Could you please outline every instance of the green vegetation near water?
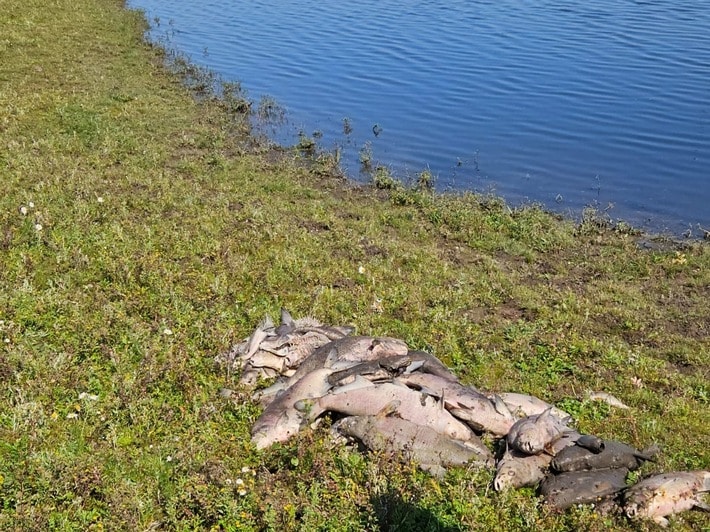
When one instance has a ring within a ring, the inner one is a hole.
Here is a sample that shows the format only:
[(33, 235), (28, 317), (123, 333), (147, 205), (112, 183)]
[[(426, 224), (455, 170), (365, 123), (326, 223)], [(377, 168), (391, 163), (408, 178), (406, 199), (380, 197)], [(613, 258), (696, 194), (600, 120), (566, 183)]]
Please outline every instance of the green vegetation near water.
[[(238, 377), (215, 365), (214, 357), (246, 337), (267, 312), (275, 316), (281, 306), (328, 323), (355, 325), (359, 333), (395, 336), (439, 356), (466, 382), (488, 390), (530, 392), (572, 412), (583, 431), (645, 447), (655, 442), (663, 449), (658, 463), (645, 465), (641, 473), (710, 468), (710, 250), (706, 243), (657, 243), (645, 250), (634, 232), (607, 227), (589, 215), (578, 225), (533, 208), (510, 209), (499, 200), (471, 195), (434, 196), (426, 190), (405, 189), (380, 174), (377, 189), (355, 186), (336, 178), (330, 158), (271, 148), (251, 138), (240, 94), (223, 100), (193, 94), (164, 64), (164, 53), (144, 41), (145, 20), (115, 0), (0, 0), (0, 439), (0, 527), (4, 530), (590, 530), (654, 528), (617, 517), (599, 517), (583, 507), (556, 515), (543, 508), (532, 489), (493, 493), (491, 471), (453, 470), (442, 481), (382, 456), (368, 456), (331, 443), (325, 427), (305, 432), (292, 442), (260, 453), (251, 446), (249, 430), (260, 411), (237, 386)], [(709, 529), (710, 516), (689, 511), (672, 520), (678, 530)], [(626, 411), (584, 399), (586, 390), (608, 391), (632, 407)]]

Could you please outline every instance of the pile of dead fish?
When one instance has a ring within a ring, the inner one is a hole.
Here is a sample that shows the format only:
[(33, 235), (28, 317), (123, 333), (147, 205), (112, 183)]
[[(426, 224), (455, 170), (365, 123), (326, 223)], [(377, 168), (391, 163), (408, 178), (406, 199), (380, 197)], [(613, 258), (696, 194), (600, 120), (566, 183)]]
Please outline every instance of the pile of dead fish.
[[(571, 416), (536, 397), (514, 393), (490, 394), (462, 384), (440, 360), (426, 352), (409, 350), (404, 342), (395, 338), (352, 335), (353, 327), (324, 325), (311, 318), (295, 320), (284, 309), (278, 327), (268, 318), (243, 342), (217, 357), (217, 362), (241, 372), (241, 384), (252, 388), (266, 379), (279, 378), (272, 386), (255, 392), (252, 397), (265, 408), (252, 428), (252, 440), (259, 450), (287, 440), (326, 413), (334, 418), (333, 431), (372, 450), (405, 456), (433, 475), (442, 476), (448, 467), (464, 465), (497, 468), (493, 487), (497, 490), (539, 485), (540, 493), (551, 508), (564, 509), (577, 504), (593, 504), (602, 512), (624, 512), (629, 518), (649, 518), (664, 526), (668, 515), (693, 508), (709, 510), (701, 495), (710, 490), (710, 471), (675, 472), (655, 475), (627, 487), (627, 475), (659, 452), (655, 447), (640, 451), (624, 443), (581, 434), (570, 427)], [(498, 460), (480, 438), (483, 434), (500, 441), (505, 452)]]

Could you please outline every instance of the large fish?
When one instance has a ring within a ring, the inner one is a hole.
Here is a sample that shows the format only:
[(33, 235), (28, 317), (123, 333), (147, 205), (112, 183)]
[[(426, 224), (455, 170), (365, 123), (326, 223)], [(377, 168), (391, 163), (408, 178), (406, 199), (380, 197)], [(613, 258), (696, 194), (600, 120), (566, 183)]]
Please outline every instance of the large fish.
[(540, 484), (540, 492), (546, 503), (551, 507), (559, 510), (563, 510), (577, 504), (586, 504), (599, 502), (608, 497), (626, 488), (625, 480), (628, 473), (627, 468), (616, 468), (591, 471), (576, 471), (547, 476)]
[[(447, 467), (473, 464), (489, 467), (493, 465), (493, 458), (491, 452), (482, 443), (476, 448), (462, 444), (439, 433), (430, 428), (400, 418), (395, 415), (386, 416), (382, 412), (374, 416), (364, 416), (348, 417), (337, 422), (336, 427), (342, 434), (359, 439), (369, 450), (392, 453), (401, 453), (418, 464), (423, 470), (440, 477), (444, 475)], [(388, 406), (385, 411), (397, 407)]]
[(581, 435), (576, 432), (568, 432), (551, 445), (550, 454), (544, 453), (537, 455), (529, 455), (512, 449), (508, 449), (497, 465), (496, 476), (494, 480), (494, 490), (499, 491), (511, 488), (519, 488), (536, 485), (544, 478), (554, 454), (573, 444)]
[(544, 451), (568, 430), (567, 424), (571, 418), (561, 419), (553, 414), (551, 406), (543, 412), (539, 414), (525, 417), (515, 422), (507, 436), (507, 442), (510, 447), (527, 454), (538, 454)]
[(689, 471), (687, 472), (675, 472), (660, 474), (647, 478), (628, 488), (624, 495), (624, 507), (626, 515), (633, 519), (643, 518), (652, 520), (664, 527), (668, 525), (667, 516), (695, 508), (710, 512), (710, 506), (702, 498), (702, 493), (710, 491), (710, 471)]
[(327, 411), (337, 412), (349, 416), (360, 416), (375, 415), (393, 401), (398, 401), (397, 416), (422, 426), (428, 427), (443, 435), (465, 442), (477, 439), (471, 429), (453, 416), (435, 399), (405, 386), (392, 383), (382, 383), (367, 387), (361, 387), (338, 393), (331, 393), (315, 399), (300, 401), (293, 406), (300, 411), (306, 413), (311, 421)]
[(331, 388), (327, 378), (333, 370), (322, 368), (307, 374), (271, 402), (265, 409), (252, 428), (252, 441), (258, 449), (264, 449), (277, 442), (285, 442), (299, 431), (304, 421), (303, 415), (293, 406), (297, 401), (321, 396)]
[(477, 430), (489, 432), (496, 436), (501, 437), (507, 435), (516, 420), (502, 400), (495, 396), (492, 400), (472, 388), (463, 385), (456, 381), (452, 381), (433, 374), (415, 372), (407, 375), (402, 375), (397, 379), (409, 386), (440, 398), (449, 412)]
[(595, 451), (584, 447), (579, 444), (566, 448), (554, 457), (551, 463), (551, 468), (558, 472), (564, 472), (613, 468), (626, 468), (633, 471), (639, 468), (644, 461), (653, 460), (655, 454), (659, 451), (656, 447), (643, 451), (639, 451), (628, 445), (621, 442), (610, 440), (604, 440), (601, 449)]

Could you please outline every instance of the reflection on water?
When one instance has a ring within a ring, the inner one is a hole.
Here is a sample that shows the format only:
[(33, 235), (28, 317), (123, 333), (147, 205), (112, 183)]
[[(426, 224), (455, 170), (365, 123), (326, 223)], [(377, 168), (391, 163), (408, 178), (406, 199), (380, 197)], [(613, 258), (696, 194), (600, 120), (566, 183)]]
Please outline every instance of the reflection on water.
[[(330, 0), (204, 0), (135, 0), (130, 4), (161, 20), (153, 33), (156, 38), (170, 31), (170, 42), (198, 62), (216, 70), (229, 80), (240, 80), (253, 99), (268, 94), (287, 108), (291, 128), (276, 140), (295, 143), (298, 131), (321, 132), (323, 147), (342, 146), (342, 161), (351, 175), (357, 176), (358, 151), (369, 142), (374, 158), (389, 165), (402, 177), (428, 168), (438, 177), (438, 188), (493, 190), (514, 203), (523, 200), (538, 201), (555, 210), (579, 215), (584, 205), (612, 206), (611, 215), (656, 230), (666, 228), (679, 235), (690, 226), (710, 228), (710, 56), (710, 10), (705, 2), (603, 0), (588, 2), (361, 0), (353, 3)], [(352, 131), (344, 135), (344, 117)]]

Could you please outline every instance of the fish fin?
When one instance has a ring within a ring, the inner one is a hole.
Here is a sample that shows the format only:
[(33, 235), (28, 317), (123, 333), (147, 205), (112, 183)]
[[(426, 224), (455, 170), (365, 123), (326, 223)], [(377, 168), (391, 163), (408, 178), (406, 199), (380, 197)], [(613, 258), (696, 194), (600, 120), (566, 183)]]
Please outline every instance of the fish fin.
[(648, 461), (656, 461), (656, 455), (660, 453), (660, 448), (656, 443), (644, 449), (639, 452), (634, 453), (633, 456), (640, 459)]
[(652, 519), (655, 523), (664, 528), (666, 528), (669, 524), (669, 520), (664, 517), (658, 516), (654, 516)]
[(397, 409), (401, 404), (401, 400), (393, 400), (385, 405), (375, 416), (378, 419), (383, 419), (390, 416), (395, 414)]
[(296, 325), (294, 320), (288, 310), (282, 307), (281, 310), (281, 325), (285, 325), (289, 327), (295, 327)]
[(424, 360), (420, 360), (418, 361), (414, 361), (407, 365), (403, 373), (406, 374), (404, 375), (410, 374), (419, 369), (424, 365), (425, 361)]
[(497, 413), (503, 416), (513, 416), (513, 414), (500, 396), (495, 393), (491, 399), (490, 399)]

